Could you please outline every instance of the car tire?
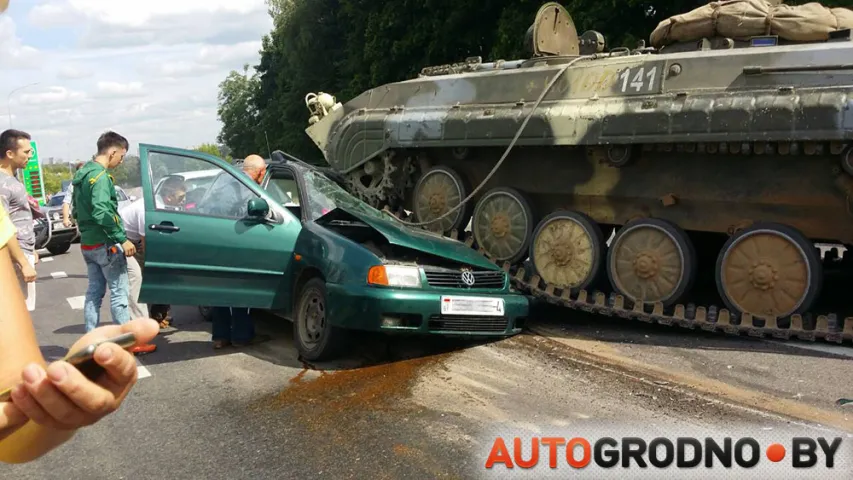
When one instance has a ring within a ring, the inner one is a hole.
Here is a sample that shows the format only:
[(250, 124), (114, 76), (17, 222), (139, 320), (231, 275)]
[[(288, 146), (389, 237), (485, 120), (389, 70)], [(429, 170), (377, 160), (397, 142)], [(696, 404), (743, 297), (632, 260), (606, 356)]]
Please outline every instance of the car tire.
[(66, 253), (71, 247), (71, 242), (64, 242), (66, 243), (54, 244), (47, 244), (46, 249), (53, 255), (58, 255)]
[(325, 282), (321, 279), (316, 277), (307, 281), (301, 289), (295, 305), (293, 326), (294, 330), (294, 340), (301, 358), (308, 361), (322, 361), (334, 359), (341, 351), (345, 332), (341, 329), (330, 324), (327, 318), (327, 299)]

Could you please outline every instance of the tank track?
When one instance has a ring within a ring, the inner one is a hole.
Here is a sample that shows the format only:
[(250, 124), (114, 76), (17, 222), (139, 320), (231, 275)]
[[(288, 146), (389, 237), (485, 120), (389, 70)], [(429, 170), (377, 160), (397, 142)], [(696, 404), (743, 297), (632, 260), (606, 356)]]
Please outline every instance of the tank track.
[[(667, 309), (659, 302), (653, 305), (636, 304), (630, 308), (623, 296), (614, 292), (606, 293), (596, 290), (580, 290), (576, 293), (546, 283), (538, 276), (527, 271), (522, 264), (498, 263), (481, 248), (475, 248), (473, 235), (466, 231), (461, 237), (456, 230), (446, 237), (462, 241), (508, 274), (513, 288), (553, 305), (594, 314), (693, 330), (698, 329), (714, 333), (722, 333), (734, 336), (746, 335), (750, 337), (814, 342), (820, 340), (830, 343), (841, 344), (853, 342), (853, 317), (846, 317), (841, 324), (836, 313), (819, 314), (809, 313), (793, 315), (786, 319), (772, 318), (768, 319), (755, 317), (750, 314), (734, 315), (726, 308), (721, 308), (715, 305), (678, 304)], [(408, 215), (403, 211), (398, 211), (396, 216), (405, 220)]]

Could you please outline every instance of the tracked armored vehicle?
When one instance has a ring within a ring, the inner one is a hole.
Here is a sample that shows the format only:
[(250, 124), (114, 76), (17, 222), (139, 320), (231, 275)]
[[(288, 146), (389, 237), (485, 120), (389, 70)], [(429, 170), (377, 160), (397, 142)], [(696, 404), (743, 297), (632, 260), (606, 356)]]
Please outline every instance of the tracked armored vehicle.
[(579, 37), (569, 13), (557, 3), (544, 4), (527, 34), (530, 59), (485, 63), (476, 57), (457, 64), (424, 68), (419, 78), (378, 86), (343, 104), (327, 93), (309, 94), (305, 100), (311, 114), (307, 131), (332, 168), (347, 177), (351, 191), (375, 207), (414, 213), (409, 222), (458, 237), (506, 268), (518, 286), (553, 303), (591, 312), (712, 331), (839, 342), (853, 339), (853, 319), (844, 284), (853, 268), (842, 247), (821, 255), (816, 242), (844, 246), (853, 243), (853, 72), (852, 11), (811, 4), (796, 8), (765, 0), (720, 1), (663, 21), (651, 36), (651, 46), (607, 49), (602, 34), (590, 30)]

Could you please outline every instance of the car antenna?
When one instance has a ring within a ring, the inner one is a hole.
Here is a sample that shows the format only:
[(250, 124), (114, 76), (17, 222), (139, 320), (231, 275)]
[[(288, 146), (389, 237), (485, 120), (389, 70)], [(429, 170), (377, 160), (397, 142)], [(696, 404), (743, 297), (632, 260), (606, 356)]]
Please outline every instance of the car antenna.
[(266, 130), (264, 132), (267, 145), (268, 149), (268, 154), (270, 155), (270, 159), (272, 158), (270, 145), (269, 142), (268, 136)]

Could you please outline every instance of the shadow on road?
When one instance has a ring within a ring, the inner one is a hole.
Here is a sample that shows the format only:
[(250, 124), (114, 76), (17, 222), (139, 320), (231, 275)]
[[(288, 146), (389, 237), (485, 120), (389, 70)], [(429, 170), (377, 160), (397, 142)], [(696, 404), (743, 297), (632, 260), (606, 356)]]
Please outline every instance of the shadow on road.
[[(533, 309), (531, 327), (541, 326), (548, 327), (549, 332), (555, 331), (559, 332), (558, 337), (574, 339), (590, 339), (617, 344), (628, 344), (706, 350), (785, 354), (793, 356), (853, 360), (843, 355), (791, 347), (746, 336), (733, 336), (720, 333), (712, 333), (697, 329), (691, 330), (680, 327), (645, 323), (637, 321), (596, 315), (564, 308), (544, 303), (537, 303)], [(824, 342), (802, 342), (806, 344), (831, 345)], [(848, 347), (849, 353), (853, 355), (853, 350)]]
[[(155, 352), (139, 357), (145, 365), (153, 365), (240, 353), (248, 355), (273, 364), (299, 369), (331, 371), (358, 369), (414, 359), (446, 354), (488, 342), (489, 341), (437, 337), (386, 335), (367, 332), (349, 332), (348, 349), (339, 361), (310, 364), (299, 358), (295, 347), (292, 322), (262, 311), (253, 312), (256, 331), (272, 336), (272, 341), (252, 346), (240, 348), (228, 347), (214, 351), (210, 335), (211, 323), (203, 319), (196, 307), (174, 306), (172, 310), (173, 321), (170, 327), (162, 331), (154, 341), (158, 348)], [(72, 326), (61, 329), (56, 333), (71, 333)]]

